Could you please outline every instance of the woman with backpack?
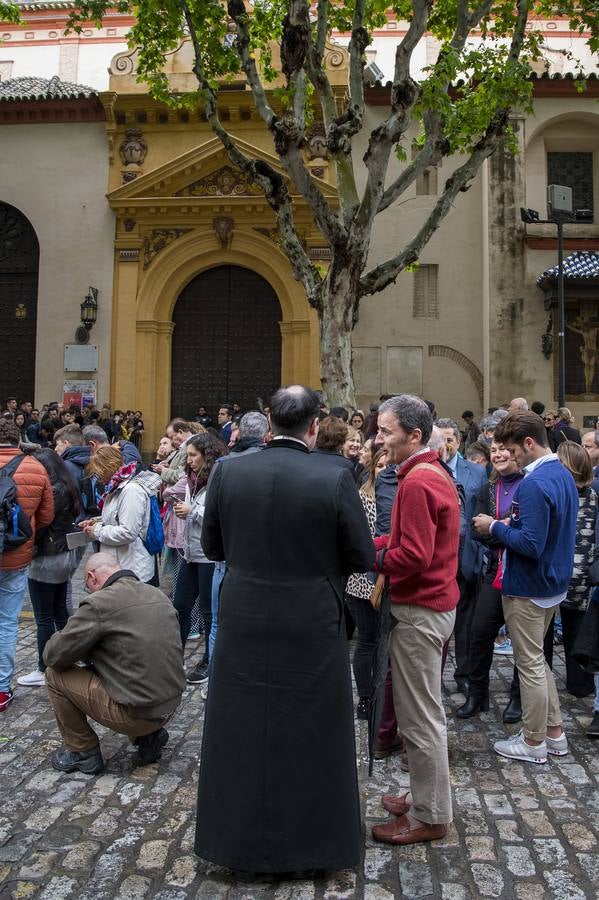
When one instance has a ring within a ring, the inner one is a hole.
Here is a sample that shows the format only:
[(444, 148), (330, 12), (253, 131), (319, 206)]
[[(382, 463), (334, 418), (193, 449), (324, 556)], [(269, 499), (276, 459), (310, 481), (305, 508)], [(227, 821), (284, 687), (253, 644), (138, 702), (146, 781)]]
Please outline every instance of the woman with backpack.
[(50, 525), (38, 530), (36, 535), (34, 556), (28, 570), (28, 587), (37, 627), (38, 667), (33, 671), (17, 679), (19, 686), (41, 686), (45, 684), (45, 664), (43, 660), (43, 652), (46, 644), (55, 631), (62, 630), (68, 620), (67, 601), (67, 590), (69, 579), (77, 564), (75, 552), (67, 548), (66, 535), (75, 530), (73, 524), (81, 509), (80, 493), (67, 465), (55, 451), (48, 449), (41, 449), (32, 455), (43, 465), (49, 476), (54, 499), (54, 518)]
[[(148, 471), (136, 473), (137, 463), (123, 464), (123, 456), (118, 445), (104, 445), (98, 447), (91, 457), (85, 473), (89, 476), (95, 476), (106, 487), (98, 502), (100, 517), (83, 521), (80, 526), (90, 538), (99, 542), (102, 550), (114, 555), (122, 569), (131, 570), (141, 581), (158, 586), (158, 578), (155, 554), (162, 548), (154, 543), (156, 498), (161, 482), (160, 476)], [(158, 526), (162, 537), (162, 528), (158, 511)]]
[(173, 508), (176, 516), (185, 520), (183, 536), (183, 558), (181, 562), (173, 602), (179, 616), (182, 644), (184, 649), (189, 633), (191, 613), (196, 597), (198, 597), (206, 638), (204, 654), (198, 665), (188, 674), (187, 679), (189, 683), (200, 683), (207, 680), (209, 663), (209, 638), (212, 622), (212, 582), (215, 565), (205, 557), (201, 544), (201, 534), (206, 497), (208, 478), (218, 459), (228, 453), (227, 448), (220, 439), (208, 432), (191, 436), (186, 445), (187, 459), (186, 467), (187, 481), (185, 500), (174, 501)]

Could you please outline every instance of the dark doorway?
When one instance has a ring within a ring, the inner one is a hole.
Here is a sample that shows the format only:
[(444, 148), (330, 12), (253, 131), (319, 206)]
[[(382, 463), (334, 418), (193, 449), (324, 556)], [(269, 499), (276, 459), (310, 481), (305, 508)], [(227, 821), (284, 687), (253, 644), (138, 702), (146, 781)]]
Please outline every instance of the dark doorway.
[(2, 349), (2, 365), (0, 369), (0, 405), (4, 404), (7, 397), (34, 402), (39, 248), (37, 237), (29, 220), (13, 206), (0, 202), (0, 345)]
[(221, 403), (239, 401), (243, 410), (256, 409), (259, 397), (266, 403), (281, 382), (281, 339), (280, 330), (281, 308), (276, 294), (267, 281), (253, 271), (238, 266), (220, 266), (204, 272), (191, 281), (180, 294), (174, 309), (173, 320), (175, 325), (172, 343), (172, 381), (171, 402), (172, 414), (189, 417), (196, 412), (199, 404), (204, 404), (214, 417)]

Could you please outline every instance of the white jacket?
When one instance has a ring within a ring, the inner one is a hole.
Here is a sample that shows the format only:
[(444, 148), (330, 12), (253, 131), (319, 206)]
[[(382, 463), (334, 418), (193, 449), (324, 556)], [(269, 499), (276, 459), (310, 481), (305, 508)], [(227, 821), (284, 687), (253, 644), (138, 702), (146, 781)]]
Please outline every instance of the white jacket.
[[(148, 582), (153, 578), (155, 569), (154, 557), (148, 553), (143, 543), (143, 539), (147, 532), (150, 516), (150, 493), (137, 479), (133, 478), (122, 484), (113, 492), (106, 497), (102, 509), (101, 521), (94, 526), (94, 538), (100, 542), (102, 551), (109, 552), (115, 556), (121, 568), (131, 570), (142, 582)], [(159, 486), (160, 477), (156, 476)]]

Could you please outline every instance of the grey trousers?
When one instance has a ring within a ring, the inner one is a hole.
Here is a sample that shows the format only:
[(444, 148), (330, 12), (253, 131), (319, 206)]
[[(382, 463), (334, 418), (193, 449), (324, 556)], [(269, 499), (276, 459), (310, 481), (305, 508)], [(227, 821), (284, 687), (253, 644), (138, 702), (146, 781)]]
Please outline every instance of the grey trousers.
[(446, 718), (441, 695), (441, 672), (443, 648), (454, 628), (455, 612), (437, 612), (428, 608), (409, 604), (397, 604), (392, 606), (392, 615), (398, 621), (391, 633), (389, 649), (392, 668), (393, 693), (396, 716), (405, 741), (410, 771), (411, 792), (413, 800), (410, 812), (420, 821), (430, 824), (444, 824), (452, 822), (452, 807), (447, 742)]

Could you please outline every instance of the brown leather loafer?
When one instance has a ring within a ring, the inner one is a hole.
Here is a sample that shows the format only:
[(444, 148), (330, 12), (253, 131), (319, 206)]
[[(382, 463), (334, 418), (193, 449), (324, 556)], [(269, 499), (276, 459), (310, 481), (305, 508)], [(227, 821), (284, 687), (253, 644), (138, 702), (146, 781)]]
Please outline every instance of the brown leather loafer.
[(417, 825), (413, 824), (405, 814), (399, 818), (380, 825), (374, 826), (372, 830), (373, 837), (377, 841), (395, 845), (404, 845), (435, 840), (442, 838), (447, 834), (447, 824), (431, 824), (421, 823)]
[(405, 815), (410, 808), (411, 802), (407, 801), (408, 792), (402, 796), (383, 795), (381, 802), (382, 806), (391, 814), (398, 817)]

